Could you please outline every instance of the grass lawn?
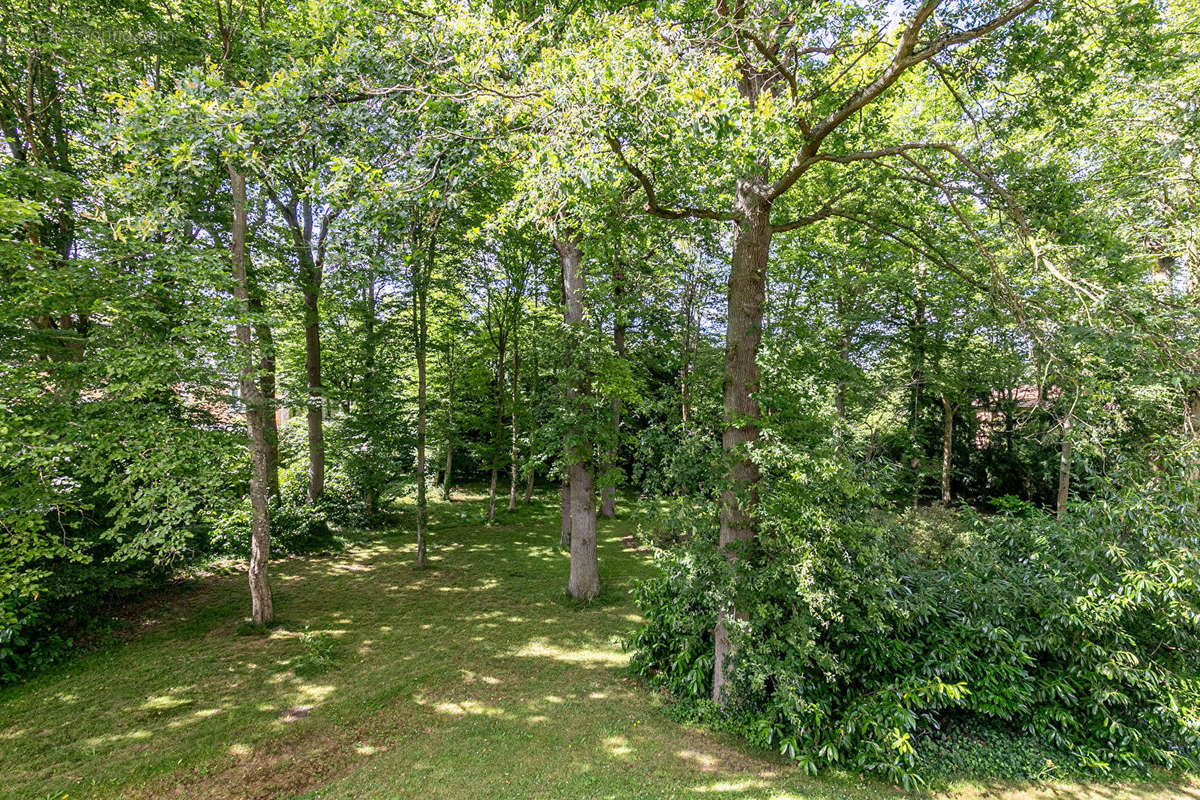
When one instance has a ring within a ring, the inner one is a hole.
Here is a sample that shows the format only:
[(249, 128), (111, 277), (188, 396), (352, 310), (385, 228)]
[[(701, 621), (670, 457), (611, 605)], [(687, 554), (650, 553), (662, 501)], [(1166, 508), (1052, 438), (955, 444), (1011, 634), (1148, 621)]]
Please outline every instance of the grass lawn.
[[(334, 557), (284, 559), (271, 565), (276, 610), (285, 624), (268, 636), (234, 635), (248, 611), (248, 593), (242, 573), (218, 574), (173, 589), (133, 614), (131, 637), (0, 692), (0, 797), (9, 798), (483, 798), (812, 798), (882, 798), (906, 796), (890, 787), (853, 776), (807, 778), (770, 753), (749, 752), (735, 741), (672, 722), (650, 693), (631, 682), (619, 641), (638, 621), (628, 591), (651, 567), (647, 556), (631, 548), (631, 524), (621, 520), (600, 522), (602, 601), (578, 609), (566, 601), (567, 556), (558, 549), (557, 496), (485, 528), (479, 498), (434, 506), (429, 568), (413, 569), (415, 545), (407, 527), (371, 538)], [(1056, 786), (1039, 790), (966, 784), (950, 794), (965, 798), (1200, 798), (1200, 785)], [(333, 640), (328, 665), (320, 658)]]

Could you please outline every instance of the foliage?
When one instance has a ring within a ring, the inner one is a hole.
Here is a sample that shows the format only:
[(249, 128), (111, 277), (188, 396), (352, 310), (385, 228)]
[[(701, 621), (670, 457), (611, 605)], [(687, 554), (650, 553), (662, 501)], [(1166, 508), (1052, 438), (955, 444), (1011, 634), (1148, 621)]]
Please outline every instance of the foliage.
[(727, 725), (757, 744), (773, 746), (810, 769), (840, 764), (910, 783), (928, 772), (943, 726), (953, 723), (1004, 729), (1046, 744), (1057, 763), (1094, 771), (1191, 765), (1200, 747), (1196, 709), (1200, 700), (1196, 655), (1200, 651), (1198, 489), (1183, 470), (1196, 457), (1190, 451), (1152, 465), (1129, 463), (1091, 499), (1076, 503), (1064, 522), (1027, 505), (990, 518), (968, 514), (962, 531), (914, 534), (911, 520), (882, 518), (862, 503), (857, 486), (804, 471), (791, 481), (776, 483), (763, 505), (764, 537), (747, 559), (730, 566), (704, 539), (659, 555), (664, 575), (635, 590), (646, 624), (631, 640), (635, 670), (688, 706), (703, 707), (711, 693), (712, 635), (718, 612), (734, 603), (745, 614), (735, 622), (736, 676), (730, 690)]
[[(270, 501), (270, 527), (272, 556), (308, 554), (330, 552), (341, 547), (330, 526), (351, 527), (363, 521), (361, 501), (347, 498), (345, 485), (331, 484), (327, 492), (316, 505), (306, 504), (305, 496), (307, 463), (299, 461), (281, 472), (281, 494)], [(219, 511), (211, 522), (209, 545), (211, 554), (247, 558), (250, 554), (251, 508), (247, 497), (233, 509)]]

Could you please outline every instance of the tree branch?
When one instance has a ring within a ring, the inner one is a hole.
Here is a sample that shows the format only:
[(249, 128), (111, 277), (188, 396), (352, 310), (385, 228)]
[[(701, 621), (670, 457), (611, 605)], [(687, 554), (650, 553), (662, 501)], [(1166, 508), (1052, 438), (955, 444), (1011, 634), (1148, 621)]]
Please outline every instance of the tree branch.
[(991, 33), (1034, 7), (1041, 0), (1023, 0), (987, 22), (964, 31), (948, 33), (936, 38), (920, 50), (916, 50), (919, 33), (943, 0), (926, 0), (903, 29), (893, 58), (875, 79), (851, 93), (835, 110), (813, 125), (804, 145), (794, 158), (789, 168), (772, 187), (770, 196), (772, 200), (784, 193), (817, 161), (818, 152), (824, 140), (848, 118), (874, 100), (896, 82), (905, 71), (950, 47), (968, 42)]
[(640, 184), (646, 196), (645, 210), (652, 215), (660, 218), (673, 220), (693, 218), (699, 218), (723, 221), (734, 221), (738, 219), (737, 215), (731, 212), (721, 212), (700, 208), (682, 207), (677, 209), (660, 207), (652, 182), (645, 174), (628, 160), (618, 140), (611, 134), (606, 132), (604, 136), (610, 148), (621, 164)]
[(771, 229), (772, 234), (785, 232), (810, 225), (828, 218), (836, 213), (833, 205), (850, 193), (853, 189), (846, 189), (827, 200), (822, 207), (812, 214), (778, 225), (772, 224)]

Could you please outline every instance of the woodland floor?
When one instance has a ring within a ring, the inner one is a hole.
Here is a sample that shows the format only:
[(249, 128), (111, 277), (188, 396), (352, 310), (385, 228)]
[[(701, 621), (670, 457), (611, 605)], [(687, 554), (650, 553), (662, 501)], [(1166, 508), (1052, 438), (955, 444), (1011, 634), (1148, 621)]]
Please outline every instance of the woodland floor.
[[(724, 800), (906, 797), (891, 787), (852, 776), (805, 777), (773, 754), (749, 751), (734, 740), (672, 722), (655, 697), (631, 679), (620, 640), (638, 621), (628, 590), (652, 568), (647, 555), (632, 548), (628, 519), (600, 523), (600, 565), (606, 593), (600, 602), (577, 608), (565, 599), (567, 556), (558, 549), (557, 497), (483, 527), (480, 497), (435, 507), (428, 569), (413, 569), (414, 542), (407, 526), (363, 540), (337, 556), (283, 559), (271, 565), (276, 609), (284, 624), (268, 636), (234, 635), (248, 610), (244, 576), (231, 570), (180, 583), (130, 614), (130, 635), (0, 693), (0, 797), (7, 798), (431, 798), (712, 798)], [(1200, 783), (1023, 787), (965, 784), (944, 796), (1067, 800), (1200, 798)], [(327, 632), (335, 638), (332, 664), (318, 672), (305, 662), (304, 632)]]

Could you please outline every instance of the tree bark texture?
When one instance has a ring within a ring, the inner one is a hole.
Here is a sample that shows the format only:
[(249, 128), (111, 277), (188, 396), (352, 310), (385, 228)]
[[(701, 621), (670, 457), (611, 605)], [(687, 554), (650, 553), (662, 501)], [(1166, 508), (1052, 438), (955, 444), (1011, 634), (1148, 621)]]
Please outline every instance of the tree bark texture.
[[(240, 390), (246, 409), (247, 429), (250, 441), (252, 471), (249, 489), (252, 512), (251, 537), (251, 552), (248, 573), (252, 607), (252, 622), (260, 625), (270, 623), (274, 619), (272, 596), (267, 573), (270, 554), (268, 491), (268, 445), (264, 428), (265, 402), (255, 375), (256, 370), (250, 324), (241, 323), (236, 326), (236, 334), (240, 345), (245, 351), (245, 361), (239, 375)], [(244, 175), (229, 166), (233, 210), (233, 221), (231, 234), (231, 260), (235, 296), (249, 312), (249, 288), (246, 269), (246, 191)]]
[(941, 398), (943, 407), (943, 431), (941, 477), (941, 502), (942, 506), (949, 506), (951, 499), (951, 466), (954, 414), (954, 407), (944, 393)]
[[(754, 539), (756, 532), (752, 515), (758, 494), (759, 471), (748, 450), (758, 439), (760, 410), (755, 394), (759, 387), (759, 371), (756, 360), (762, 332), (766, 268), (771, 241), (770, 208), (762, 182), (753, 178), (743, 178), (738, 182), (737, 203), (741, 218), (736, 230), (728, 289), (728, 314), (724, 370), (724, 415), (725, 429), (722, 442), (728, 463), (725, 489), (721, 500), (719, 544), (728, 559), (737, 559), (740, 547)], [(727, 620), (739, 612), (729, 608), (719, 616), (715, 631), (713, 698), (719, 705), (724, 703), (729, 661), (735, 654), (726, 625)]]
[[(570, 488), (570, 547), (571, 557), (568, 590), (572, 598), (579, 600), (589, 600), (597, 596), (600, 590), (596, 544), (596, 514), (594, 484), (591, 460), (591, 448), (584, 443), (574, 441), (567, 455), (569, 466), (567, 472)], [(564, 320), (572, 331), (579, 331), (586, 325), (583, 305), (586, 288), (581, 253), (577, 240), (555, 240), (563, 273), (564, 295)], [(581, 363), (576, 363), (578, 376), (568, 389), (568, 402), (573, 406), (578, 398), (587, 396), (591, 391), (586, 373)], [(572, 357), (582, 363), (582, 354), (576, 351)], [(578, 439), (579, 431), (571, 431), (573, 441)]]

